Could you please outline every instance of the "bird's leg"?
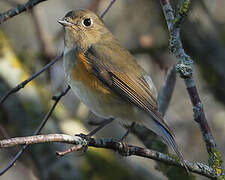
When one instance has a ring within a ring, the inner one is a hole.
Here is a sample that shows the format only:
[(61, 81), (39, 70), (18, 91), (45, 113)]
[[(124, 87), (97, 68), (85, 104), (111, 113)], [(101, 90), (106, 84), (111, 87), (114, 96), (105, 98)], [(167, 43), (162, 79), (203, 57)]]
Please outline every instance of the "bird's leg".
[[(81, 133), (82, 134), (78, 134), (74, 136), (78, 136), (82, 138), (86, 139), (88, 145), (88, 141), (89, 142), (91, 137), (108, 124), (112, 122), (115, 119), (113, 118), (108, 118), (110, 119), (106, 119), (102, 122), (101, 123), (99, 126), (86, 135)], [(69, 153), (80, 150), (81, 148), (82, 152), (82, 153), (86, 152), (88, 146), (84, 147), (82, 147), (82, 148), (76, 145), (74, 146), (73, 146), (70, 148), (66, 150), (61, 152), (57, 151), (56, 154), (60, 156), (63, 156)]]
[(127, 143), (126, 144), (126, 139), (129, 133), (134, 126), (135, 124), (135, 122), (132, 122), (132, 123), (128, 128), (126, 132), (122, 138), (121, 139), (121, 143), (123, 147), (123, 149), (121, 153), (124, 155), (122, 156), (128, 156), (129, 154), (128, 148), (129, 150)]
[(111, 118), (104, 120), (98, 127), (94, 129), (86, 135), (84, 134), (79, 134), (75, 136), (79, 136), (88, 140), (89, 138), (95, 134), (104, 127), (108, 124), (112, 122), (114, 119), (115, 118)]
[(104, 127), (108, 124), (112, 122), (115, 118), (108, 118), (110, 119), (105, 119), (98, 127), (94, 129), (90, 132), (86, 135), (90, 137), (93, 136), (95, 134)]
[(133, 127), (134, 127), (135, 123), (136, 122), (132, 122), (132, 123), (128, 128), (126, 132), (121, 139), (122, 140), (120, 141), (125, 143), (127, 137)]

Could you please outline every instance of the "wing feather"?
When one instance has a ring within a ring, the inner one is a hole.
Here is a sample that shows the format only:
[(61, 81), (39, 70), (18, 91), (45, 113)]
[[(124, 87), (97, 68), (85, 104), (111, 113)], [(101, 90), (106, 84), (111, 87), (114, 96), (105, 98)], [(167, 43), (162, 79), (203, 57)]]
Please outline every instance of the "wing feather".
[[(160, 123), (172, 136), (173, 134), (169, 127), (164, 121), (161, 115), (157, 109), (157, 103), (156, 98), (152, 95), (154, 94), (151, 88), (145, 79), (143, 75), (144, 71), (135, 61), (131, 55), (129, 55), (127, 51), (126, 52), (120, 51), (115, 53), (118, 55), (114, 57), (110, 49), (104, 49), (108, 47), (104, 45), (95, 46), (90, 47), (85, 53), (85, 56), (87, 61), (91, 68), (91, 72), (102, 82), (113, 91), (117, 94), (124, 98), (124, 99), (133, 103), (137, 106), (142, 109), (150, 115), (157, 123)], [(119, 64), (114, 64), (112, 58), (119, 58), (120, 62), (124, 58), (129, 58), (123, 61), (127, 61), (131, 65), (129, 70), (127, 69), (127, 65), (123, 63)], [(104, 52), (108, 52), (108, 54), (104, 55)]]

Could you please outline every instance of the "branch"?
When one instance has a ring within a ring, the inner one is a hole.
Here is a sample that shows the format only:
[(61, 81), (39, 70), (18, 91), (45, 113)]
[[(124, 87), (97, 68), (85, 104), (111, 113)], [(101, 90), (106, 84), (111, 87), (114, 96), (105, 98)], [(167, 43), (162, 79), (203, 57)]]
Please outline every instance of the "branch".
[[(143, 126), (136, 124), (135, 126), (131, 128), (131, 132), (137, 136), (140, 141), (144, 144), (146, 148), (161, 152), (167, 154), (169, 153), (168, 147), (162, 141), (156, 134)], [(160, 90), (157, 99), (159, 112), (164, 116), (168, 108), (174, 89), (176, 81), (176, 73), (175, 66), (174, 66), (169, 69), (169, 70), (164, 81), (163, 85)], [(184, 169), (181, 170), (174, 166), (172, 167), (162, 163), (158, 161), (155, 168), (160, 171), (169, 179), (174, 179), (174, 174), (181, 179), (184, 178), (190, 180), (194, 178), (194, 175), (189, 174), (189, 176), (187, 176), (187, 171)]]
[(39, 3), (44, 2), (42, 1), (47, 1), (45, 0), (30, 0), (26, 3), (21, 5), (19, 5), (15, 8), (13, 8), (5, 12), (0, 14), (0, 24), (2, 24), (2, 23), (10, 18), (11, 18), (23, 12), (28, 10), (29, 9), (30, 9)]
[(157, 99), (159, 110), (160, 113), (164, 116), (167, 110), (173, 93), (176, 81), (176, 70), (174, 66), (168, 71), (168, 73), (165, 80), (163, 84), (163, 87), (161, 88), (158, 96)]
[(48, 68), (54, 64), (60, 59), (62, 58), (63, 54), (62, 52), (61, 54), (51, 61), (40, 70), (31, 76), (27, 79), (22, 82), (15, 87), (11, 89), (7, 92), (6, 93), (5, 95), (0, 98), (0, 106), (11, 94), (15, 93), (26, 86), (28, 83), (38, 76), (43, 72), (48, 69)]
[(178, 15), (175, 17), (173, 12), (174, 12), (168, 0), (160, 0), (161, 4), (167, 24), (170, 35), (170, 51), (174, 54), (177, 59), (176, 70), (179, 74), (182, 79), (183, 77), (188, 92), (193, 106), (194, 115), (194, 119), (199, 125), (208, 151), (210, 164), (214, 169), (220, 177), (224, 178), (224, 169), (222, 165), (221, 155), (217, 149), (216, 144), (206, 119), (202, 104), (197, 90), (195, 82), (193, 78), (193, 60), (185, 53), (180, 37), (180, 26), (183, 19), (189, 8), (190, 4), (190, 0), (185, 0), (183, 5), (179, 11)]
[(112, 0), (108, 6), (105, 10), (101, 15), (100, 17), (103, 18), (105, 15), (116, 1), (117, 0)]
[[(14, 88), (8, 91), (0, 100), (0, 105), (12, 94), (18, 91), (22, 88), (26, 86), (25, 85), (31, 81), (47, 69), (51, 66), (63, 56), (63, 53), (61, 53), (61, 54), (45, 66), (39, 71), (18, 85)], [(39, 134), (49, 118), (54, 110), (56, 106), (62, 97), (66, 95), (70, 89), (70, 88), (69, 84), (66, 89), (63, 91), (57, 96), (53, 96), (53, 98), (52, 98), (55, 102), (52, 106), (48, 113), (45, 116), (42, 122), (38, 128), (33, 135), (35, 135)], [(6, 171), (10, 169), (28, 146), (28, 144), (27, 144), (22, 147), (22, 148), (5, 168), (0, 171), (0, 176), (4, 174)], [(108, 11), (116, 0), (112, 0), (106, 9), (102, 14), (101, 17), (103, 18), (104, 16)], [(1, 14), (0, 16), (0, 25), (1, 23)], [(29, 3), (31, 0), (28, 2)], [(41, 0), (43, 1), (45, 0)]]
[[(68, 87), (57, 96), (53, 96), (52, 100), (53, 99), (55, 101), (48, 113), (47, 113), (39, 126), (36, 130), (33, 135), (37, 135), (39, 134), (46, 123), (54, 110), (56, 106), (62, 97), (69, 91), (70, 87), (71, 86), (66, 86)], [(0, 171), (0, 176), (4, 174), (7, 170), (11, 168), (19, 157), (21, 156), (24, 151), (28, 146), (28, 143), (23, 143), (25, 144), (27, 144), (22, 147), (22, 148), (11, 161), (7, 166)]]
[[(20, 137), (2, 140), (0, 142), (0, 148), (12, 147), (13, 146), (26, 144), (26, 146), (30, 144), (45, 143), (54, 142), (58, 142), (77, 145), (76, 146), (78, 151), (86, 150), (88, 146), (92, 147), (109, 149), (113, 150), (117, 152), (123, 156), (125, 155), (124, 152), (126, 152), (126, 155), (129, 156), (133, 155), (137, 156), (156, 160), (168, 164), (179, 167), (184, 167), (174, 159), (171, 157), (165, 154), (159, 152), (144, 148), (131, 145), (127, 145), (127, 147), (124, 146), (120, 141), (114, 140), (110, 138), (91, 138), (88, 140), (82, 137), (78, 136), (72, 136), (64, 134), (49, 134), (47, 135), (41, 135), (24, 137)], [(213, 169), (201, 163), (193, 163), (186, 161), (185, 162), (187, 166), (190, 171), (210, 178), (215, 178), (216, 176)]]
[[(57, 61), (61, 58), (62, 58), (63, 54), (62, 52), (61, 54), (54, 59), (49, 63), (46, 65), (40, 70), (24, 81), (19, 84), (15, 87), (9, 90), (4, 96), (0, 98), (0, 106), (11, 94), (15, 93), (26, 86), (27, 82), (28, 83), (38, 76), (43, 72), (49, 68), (51, 66)], [(112, 6), (116, 0), (112, 0), (108, 6), (107, 7), (105, 11), (101, 14), (101, 18), (105, 17), (104, 16)], [(0, 13), (0, 25), (1, 23), (2, 13), (1, 15)], [(29, 3), (30, 5), (31, 1), (30, 3), (31, 0), (27, 2), (24, 6)], [(34, 0), (34, 2), (41, 2), (41, 0), (38, 1), (39, 0)], [(43, 1), (45, 0), (42, 0)]]

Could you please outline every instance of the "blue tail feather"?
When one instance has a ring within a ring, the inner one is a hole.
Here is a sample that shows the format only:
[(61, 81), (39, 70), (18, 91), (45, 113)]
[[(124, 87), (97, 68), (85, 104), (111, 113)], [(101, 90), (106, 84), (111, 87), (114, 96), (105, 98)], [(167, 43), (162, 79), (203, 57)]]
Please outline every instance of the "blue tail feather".
[(157, 125), (161, 132), (161, 136), (167, 145), (169, 145), (175, 152), (179, 158), (179, 161), (180, 159), (182, 165), (184, 166), (188, 173), (189, 173), (189, 171), (185, 163), (182, 155), (178, 149), (178, 147), (175, 141), (173, 136), (162, 126), (159, 122), (155, 121)]

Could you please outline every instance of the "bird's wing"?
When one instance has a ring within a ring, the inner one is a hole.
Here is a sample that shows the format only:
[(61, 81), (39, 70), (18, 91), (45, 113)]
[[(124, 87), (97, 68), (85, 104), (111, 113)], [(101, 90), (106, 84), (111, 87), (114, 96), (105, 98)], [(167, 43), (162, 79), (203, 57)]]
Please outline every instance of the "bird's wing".
[[(115, 93), (122, 97), (126, 100), (131, 102), (148, 113), (154, 120), (162, 126), (172, 135), (174, 135), (157, 110), (157, 102), (154, 96), (154, 87), (148, 82), (152, 80), (139, 65), (135, 61), (132, 55), (128, 51), (120, 47), (118, 52), (118, 48), (112, 49), (107, 47), (107, 45), (92, 45), (84, 54), (84, 61), (88, 70), (92, 73), (103, 83)], [(129, 62), (129, 71), (126, 67)], [(117, 58), (119, 59), (112, 59)]]
[[(154, 88), (149, 82), (152, 79), (144, 77), (146, 76), (145, 71), (135, 62), (133, 56), (129, 54), (129, 52), (120, 46), (119, 50), (118, 52), (118, 48), (113, 49), (103, 45), (96, 45), (91, 47), (84, 53), (82, 53), (82, 57), (86, 67), (89, 72), (94, 74), (97, 78), (115, 93), (126, 100), (129, 101), (149, 114), (155, 122), (157, 126), (160, 130), (158, 135), (160, 135), (166, 143), (172, 147), (178, 156), (181, 162), (189, 173), (187, 168), (182, 155), (179, 151), (176, 143), (174, 139), (174, 135), (173, 133), (165, 122), (160, 114), (157, 109), (157, 102), (153, 94)], [(129, 63), (129, 70), (128, 72), (127, 65)], [(120, 58), (116, 60), (112, 58)]]

